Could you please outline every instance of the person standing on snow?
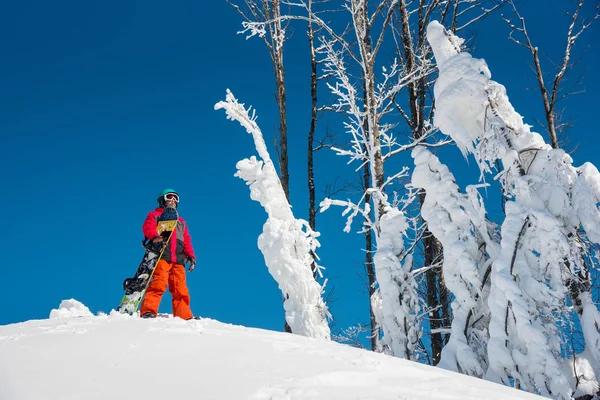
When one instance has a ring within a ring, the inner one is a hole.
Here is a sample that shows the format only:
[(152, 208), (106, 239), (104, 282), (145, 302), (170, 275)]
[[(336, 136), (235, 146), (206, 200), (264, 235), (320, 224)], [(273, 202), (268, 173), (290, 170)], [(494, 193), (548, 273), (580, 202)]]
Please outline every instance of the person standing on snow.
[[(168, 287), (172, 297), (172, 311), (174, 316), (186, 320), (193, 319), (193, 314), (190, 308), (190, 297), (186, 282), (185, 261), (190, 263), (188, 270), (193, 271), (195, 267), (196, 261), (187, 224), (184, 219), (179, 217), (176, 228), (160, 259), (157, 264), (140, 309), (141, 318), (155, 318), (163, 295)], [(172, 208), (176, 209), (179, 202), (179, 196), (174, 189), (165, 189), (159, 195), (157, 199), (159, 206), (147, 216), (142, 228), (144, 236), (158, 247), (162, 249), (162, 244), (168, 237), (160, 236), (157, 231), (157, 220), (166, 208)]]

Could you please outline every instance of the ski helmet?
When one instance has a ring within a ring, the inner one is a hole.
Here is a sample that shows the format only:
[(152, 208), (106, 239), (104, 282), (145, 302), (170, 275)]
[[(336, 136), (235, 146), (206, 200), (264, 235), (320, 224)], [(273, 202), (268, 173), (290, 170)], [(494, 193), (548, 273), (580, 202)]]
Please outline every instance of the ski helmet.
[(179, 194), (173, 189), (165, 189), (161, 191), (158, 196), (157, 199), (159, 206), (164, 207), (165, 203), (164, 202), (164, 197), (166, 194), (173, 193), (179, 196)]

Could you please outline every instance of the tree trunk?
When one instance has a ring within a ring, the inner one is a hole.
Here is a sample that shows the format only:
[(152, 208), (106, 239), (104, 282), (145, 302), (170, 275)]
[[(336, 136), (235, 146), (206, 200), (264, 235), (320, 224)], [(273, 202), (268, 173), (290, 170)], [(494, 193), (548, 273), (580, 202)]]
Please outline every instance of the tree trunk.
[[(368, 1), (364, 0), (363, 1), (353, 0), (353, 7), (357, 10), (353, 14), (353, 21), (360, 51), (363, 69), (364, 95), (364, 105), (366, 129), (365, 133), (369, 138), (372, 154), (369, 154), (370, 162), (371, 188), (383, 191), (384, 177), (383, 159), (380, 147), (378, 106), (376, 100), (375, 88), (374, 55), (372, 49), (368, 16)], [(376, 222), (384, 213), (383, 205), (380, 200), (380, 196), (373, 196), (373, 201), (375, 206)]]
[[(312, 23), (308, 22), (308, 35), (311, 58), (311, 119), (308, 137), (308, 179), (309, 201), (309, 209), (308, 211), (310, 229), (316, 230), (315, 184), (314, 183), (314, 139), (317, 117), (317, 63), (314, 45), (314, 35)], [(309, 10), (311, 10), (312, 2), (313, 1), (309, 0), (308, 3)], [(316, 279), (316, 272), (313, 267), (313, 274)]]
[[(379, 329), (376, 320), (371, 301), (372, 297), (375, 292), (375, 282), (376, 280), (373, 259), (373, 245), (372, 230), (368, 229), (365, 234), (365, 248), (366, 252), (365, 259), (365, 264), (368, 280), (368, 288), (370, 308), (369, 306), (370, 314), (370, 338), (371, 350), (373, 351), (377, 350), (379, 339)], [(366, 163), (364, 167), (363, 183), (364, 181), (364, 191), (368, 188), (370, 180), (370, 171), (368, 166)], [(365, 203), (369, 203), (371, 199), (369, 194), (365, 194)]]
[(281, 17), (280, 0), (272, 0), (273, 24), (273, 60), (275, 72), (277, 95), (276, 97), (278, 106), (280, 123), (279, 128), (279, 145), (280, 149), (279, 154), (280, 178), (286, 198), (290, 201), (289, 188), (289, 178), (288, 161), (287, 138), (286, 105), (285, 75), (283, 61), (283, 31), (280, 18)]
[[(431, 309), (429, 319), (431, 332), (431, 352), (433, 365), (437, 365), (440, 361), (441, 351), (445, 343), (443, 334), (438, 330), (442, 327), (447, 326), (450, 319), (446, 290), (442, 274), (442, 269), (439, 267), (431, 268), (435, 263), (440, 261), (442, 252), (441, 245), (437, 239), (426, 228), (422, 240), (424, 251), (424, 267), (429, 268), (426, 273), (427, 306)], [(421, 139), (425, 133), (424, 123), (425, 119), (426, 85), (427, 78), (423, 77), (408, 84), (407, 92), (409, 100), (410, 124), (414, 140)], [(418, 68), (416, 60), (416, 51), (409, 23), (409, 14), (405, 0), (400, 0), (399, 5), (401, 24), (401, 39), (403, 54), (406, 64), (407, 73), (412, 73)], [(426, 38), (426, 24), (423, 7), (419, 6), (418, 14), (417, 47), (422, 48)], [(420, 194), (420, 201), (421, 208), (425, 198), (425, 194)]]
[[(429, 315), (431, 346), (431, 359), (434, 366), (438, 364), (441, 357), (441, 353), (444, 343), (442, 334), (439, 330), (442, 326), (442, 308), (441, 306), (442, 300), (439, 296), (439, 290), (438, 273), (439, 267), (430, 268), (437, 260), (439, 248), (439, 243), (431, 233), (426, 229), (423, 236), (424, 254), (424, 267), (430, 267), (425, 274), (426, 278), (427, 304), (430, 310)], [(421, 194), (421, 200), (425, 196)]]
[[(383, 160), (380, 148), (380, 139), (378, 129), (377, 106), (375, 102), (374, 57), (372, 53), (367, 11), (369, 2), (365, 1), (363, 4), (355, 3), (355, 7), (360, 6), (360, 10), (353, 14), (355, 30), (359, 44), (360, 51), (363, 62), (363, 94), (365, 117), (363, 129), (371, 142), (370, 149), (375, 149), (375, 154), (369, 154), (370, 162), (365, 163), (363, 175), (365, 190), (370, 187), (383, 190), (384, 177)], [(365, 242), (366, 250), (365, 263), (367, 271), (369, 290), (369, 302), (371, 333), (371, 349), (376, 350), (379, 337), (379, 331), (371, 303), (371, 297), (375, 291), (376, 274), (373, 259), (373, 230), (368, 230), (365, 234)], [(373, 199), (375, 207), (376, 220), (385, 212), (377, 195), (373, 197), (366, 193), (364, 202), (368, 203)]]
[[(442, 268), (437, 268), (438, 290), (442, 313), (442, 328), (447, 328), (451, 327), (452, 321), (452, 317), (451, 300), (446, 286)], [(446, 333), (448, 334), (443, 335), (443, 343), (444, 347), (447, 344), (450, 337), (450, 333)], [(439, 257), (443, 257), (443, 251), (438, 241), (438, 251), (437, 253)]]
[[(271, 10), (273, 15), (272, 34), (271, 32), (272, 42), (272, 58), (274, 69), (276, 84), (276, 98), (279, 111), (279, 150), (278, 155), (280, 171), (280, 179), (286, 198), (290, 203), (287, 139), (286, 104), (285, 75), (283, 61), (283, 45), (284, 37), (280, 19), (281, 15), (280, 4), (280, 0), (272, 0), (271, 5)], [(292, 332), (288, 323), (284, 320), (284, 331), (290, 333)]]

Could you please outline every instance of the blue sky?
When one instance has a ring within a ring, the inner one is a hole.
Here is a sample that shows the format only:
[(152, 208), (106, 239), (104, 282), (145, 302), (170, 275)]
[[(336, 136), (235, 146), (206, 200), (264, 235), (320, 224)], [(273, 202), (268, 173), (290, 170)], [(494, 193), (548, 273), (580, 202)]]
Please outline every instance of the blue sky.
[[(202, 316), (238, 324), (281, 331), (283, 320), (280, 291), (268, 273), (256, 243), (266, 216), (259, 204), (251, 200), (245, 182), (234, 177), (236, 161), (255, 154), (251, 136), (212, 107), (231, 89), (239, 101), (255, 106), (267, 144), (274, 160), (273, 136), (277, 134), (278, 124), (271, 65), (262, 41), (235, 34), (242, 27), (239, 15), (222, 0), (204, 4), (196, 1), (56, 2), (6, 0), (0, 9), (0, 47), (4, 56), (0, 68), (0, 164), (5, 200), (3, 261), (1, 266), (0, 325), (45, 317), (64, 299), (76, 298), (95, 312), (112, 310), (122, 296), (121, 282), (135, 271), (141, 257), (141, 225), (147, 213), (154, 208), (156, 195), (164, 187), (174, 187), (181, 195), (180, 213), (189, 223), (199, 267), (188, 278), (194, 313)], [(330, 306), (340, 328), (368, 320), (367, 296), (359, 276), (363, 257), (361, 236), (341, 232), (345, 222), (336, 209), (318, 216), (317, 228), (322, 234), (320, 255), (336, 299)], [(506, 86), (513, 105), (538, 132), (542, 115), (541, 103), (529, 65), (529, 53), (506, 40), (508, 30), (498, 15), (477, 26), (474, 56), (487, 59), (494, 79)], [(309, 77), (303, 28), (296, 28), (286, 53), (292, 201), (296, 215), (306, 219), (307, 199), (305, 163), (309, 110)], [(597, 24), (578, 43), (576, 55), (585, 55), (581, 65), (589, 67), (583, 85), (587, 91), (564, 101), (566, 116), (574, 122), (570, 135), (576, 165), (588, 160), (599, 166), (595, 101), (600, 88)], [(541, 9), (526, 1), (521, 10), (537, 45), (551, 56), (560, 55), (566, 22), (560, 15), (557, 0), (551, 0)], [(317, 167), (331, 172), (327, 178), (317, 178), (319, 202), (327, 181), (339, 171), (349, 171), (344, 160), (324, 151), (317, 155)], [(456, 176), (474, 169), (453, 148), (443, 152)], [(161, 312), (171, 312), (168, 293), (161, 304)]]

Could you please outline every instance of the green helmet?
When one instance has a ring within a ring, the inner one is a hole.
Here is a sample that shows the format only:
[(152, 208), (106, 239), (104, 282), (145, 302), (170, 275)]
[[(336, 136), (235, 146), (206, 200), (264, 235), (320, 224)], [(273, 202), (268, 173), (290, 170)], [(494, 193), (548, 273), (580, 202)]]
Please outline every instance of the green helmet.
[(163, 189), (159, 194), (157, 198), (158, 203), (160, 206), (164, 206), (164, 197), (166, 194), (173, 193), (179, 196), (177, 192), (173, 189)]

